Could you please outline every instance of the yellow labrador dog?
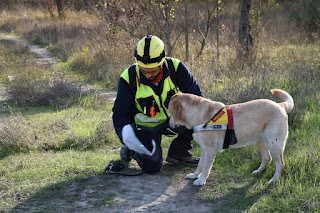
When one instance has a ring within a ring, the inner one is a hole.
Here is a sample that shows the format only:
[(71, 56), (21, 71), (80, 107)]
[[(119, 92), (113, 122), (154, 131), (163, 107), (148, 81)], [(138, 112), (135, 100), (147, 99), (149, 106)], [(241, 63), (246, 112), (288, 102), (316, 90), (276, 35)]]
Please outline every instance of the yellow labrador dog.
[[(274, 175), (268, 182), (268, 184), (272, 183), (278, 180), (284, 167), (284, 162), (283, 155), (288, 134), (288, 113), (294, 108), (294, 102), (291, 96), (285, 91), (278, 89), (271, 89), (272, 94), (280, 98), (283, 102), (279, 103), (266, 99), (260, 99), (247, 102), (230, 105), (233, 113), (234, 131), (237, 139), (237, 143), (228, 147), (233, 148), (238, 148), (253, 144), (257, 144), (262, 158), (261, 166), (252, 173), (254, 174), (259, 173), (263, 171), (269, 163), (273, 157), (275, 161), (276, 167)], [(170, 123), (170, 127), (183, 126), (190, 129), (198, 125), (206, 123), (221, 109), (226, 106), (223, 103), (210, 100), (195, 95), (178, 93), (172, 97), (169, 106), (169, 110), (171, 114)], [(196, 179), (192, 184), (199, 186), (205, 184), (208, 177), (217, 152), (222, 150), (223, 147), (226, 130), (212, 130), (208, 131), (201, 131), (193, 133), (194, 140), (201, 146), (202, 152), (201, 157), (195, 172), (188, 174), (185, 178), (192, 179)]]

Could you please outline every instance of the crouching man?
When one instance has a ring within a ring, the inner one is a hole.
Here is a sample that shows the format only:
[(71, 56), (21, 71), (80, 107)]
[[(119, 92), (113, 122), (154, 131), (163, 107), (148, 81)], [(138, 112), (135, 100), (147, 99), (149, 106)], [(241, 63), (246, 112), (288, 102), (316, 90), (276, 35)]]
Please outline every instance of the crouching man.
[(128, 162), (133, 158), (139, 165), (143, 171), (151, 174), (160, 171), (163, 161), (161, 142), (162, 135), (177, 134), (177, 136), (172, 142), (169, 148), (166, 161), (170, 163), (179, 163), (196, 166), (200, 158), (193, 157), (191, 153), (192, 130), (188, 130), (183, 128), (171, 130), (168, 123), (170, 116), (168, 109), (168, 105), (171, 97), (178, 92), (189, 93), (201, 96), (201, 91), (199, 86), (187, 67), (184, 63), (177, 59), (165, 56), (165, 49), (163, 41), (156, 36), (149, 35), (142, 38), (138, 43), (135, 49), (134, 55), (136, 63), (127, 68), (121, 75), (118, 85), (117, 96), (113, 108), (113, 121), (115, 130), (123, 145), (120, 151), (120, 156), (123, 161)]

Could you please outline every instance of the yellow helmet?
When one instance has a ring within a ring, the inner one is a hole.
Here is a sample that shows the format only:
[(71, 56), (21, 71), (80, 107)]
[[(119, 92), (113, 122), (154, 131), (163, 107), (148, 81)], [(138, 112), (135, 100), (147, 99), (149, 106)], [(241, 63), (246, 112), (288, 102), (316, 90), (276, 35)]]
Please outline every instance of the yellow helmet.
[(162, 40), (156, 36), (148, 35), (144, 37), (138, 42), (138, 43), (134, 53), (135, 58), (138, 65), (145, 68), (153, 68), (162, 65), (165, 60), (165, 55), (164, 44)]

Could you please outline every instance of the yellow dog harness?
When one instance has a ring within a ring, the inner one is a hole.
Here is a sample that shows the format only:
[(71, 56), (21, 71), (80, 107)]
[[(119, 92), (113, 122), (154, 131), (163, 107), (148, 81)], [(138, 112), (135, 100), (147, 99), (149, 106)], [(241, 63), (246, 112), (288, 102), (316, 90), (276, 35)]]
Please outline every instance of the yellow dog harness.
[(229, 145), (233, 145), (237, 143), (237, 139), (235, 134), (234, 127), (233, 114), (232, 110), (230, 106), (223, 108), (215, 114), (213, 118), (208, 122), (205, 124), (201, 124), (194, 127), (193, 128), (194, 133), (202, 131), (211, 130), (226, 130), (225, 139), (224, 138), (223, 149), (230, 147), (229, 146)]
[(228, 116), (227, 109), (228, 108), (224, 107), (216, 113), (210, 121), (204, 124), (200, 124), (194, 127), (193, 126), (193, 131), (196, 132), (212, 130), (226, 130), (228, 126)]

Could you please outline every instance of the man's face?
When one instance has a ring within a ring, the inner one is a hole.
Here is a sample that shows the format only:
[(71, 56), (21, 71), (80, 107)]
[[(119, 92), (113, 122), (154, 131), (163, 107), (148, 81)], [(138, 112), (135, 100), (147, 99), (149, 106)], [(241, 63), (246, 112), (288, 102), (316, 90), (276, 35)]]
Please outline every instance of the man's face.
[(148, 80), (152, 80), (158, 75), (161, 70), (161, 66), (153, 68), (148, 68), (140, 67), (139, 65), (139, 68), (141, 72)]

